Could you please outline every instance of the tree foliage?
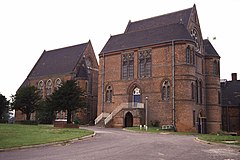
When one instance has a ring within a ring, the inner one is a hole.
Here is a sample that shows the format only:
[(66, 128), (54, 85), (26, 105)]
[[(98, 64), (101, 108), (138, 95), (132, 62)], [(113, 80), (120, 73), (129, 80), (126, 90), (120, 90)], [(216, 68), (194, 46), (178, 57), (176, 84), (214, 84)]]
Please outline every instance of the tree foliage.
[(55, 116), (54, 113), (54, 109), (49, 105), (48, 104), (48, 100), (42, 100), (37, 110), (37, 113), (38, 123), (45, 124), (52, 124), (53, 121), (55, 117), (53, 116)]
[(48, 105), (53, 108), (54, 108), (55, 111), (59, 111), (64, 110), (62, 111), (67, 111), (67, 123), (70, 123), (71, 121), (72, 111), (75, 111), (76, 109), (85, 107), (85, 104), (84, 95), (83, 91), (79, 88), (74, 80), (70, 80), (68, 81), (67, 81), (57, 90), (49, 97), (49, 100)]
[(6, 121), (7, 119), (6, 118), (8, 113), (9, 107), (9, 102), (5, 96), (0, 93), (0, 121)]
[(19, 110), (24, 114), (26, 114), (26, 120), (30, 120), (31, 113), (35, 112), (39, 105), (41, 100), (41, 96), (40, 96), (39, 92), (36, 87), (32, 86), (24, 86), (26, 87), (21, 87), (17, 92), (12, 98), (12, 103), (13, 109), (18, 110)]

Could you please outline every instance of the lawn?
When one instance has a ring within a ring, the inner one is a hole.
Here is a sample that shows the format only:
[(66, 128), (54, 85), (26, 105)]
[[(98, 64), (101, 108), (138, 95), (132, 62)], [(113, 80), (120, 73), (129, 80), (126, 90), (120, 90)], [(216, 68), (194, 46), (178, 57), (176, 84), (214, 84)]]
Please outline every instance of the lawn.
[(236, 145), (240, 145), (240, 136), (223, 135), (216, 134), (199, 134), (198, 137), (200, 139), (206, 141), (220, 143), (231, 144)]
[(220, 134), (202, 134), (187, 132), (176, 132), (164, 130), (160, 129), (162, 128), (154, 127), (149, 127), (147, 131), (143, 128), (141, 129), (138, 127), (130, 127), (125, 129), (127, 129), (127, 130), (139, 132), (157, 133), (164, 134), (169, 134), (186, 135), (193, 135), (197, 137), (201, 140), (212, 142), (221, 143), (237, 145), (240, 145), (240, 136), (235, 136)]
[(49, 143), (54, 142), (65, 141), (73, 139), (78, 138), (92, 134), (93, 134), (93, 131), (91, 131), (80, 129), (73, 129), (63, 128), (65, 129), (55, 128), (50, 125), (30, 125), (10, 124), (0, 124), (0, 149), (17, 147), (24, 146), (32, 145)]
[(146, 132), (145, 128), (140, 129), (139, 127), (129, 127), (125, 129), (132, 131), (141, 132), (156, 133), (167, 134), (171, 134), (186, 135), (194, 135), (197, 133), (187, 132), (175, 132), (171, 130), (164, 130), (158, 127), (148, 127), (148, 129)]

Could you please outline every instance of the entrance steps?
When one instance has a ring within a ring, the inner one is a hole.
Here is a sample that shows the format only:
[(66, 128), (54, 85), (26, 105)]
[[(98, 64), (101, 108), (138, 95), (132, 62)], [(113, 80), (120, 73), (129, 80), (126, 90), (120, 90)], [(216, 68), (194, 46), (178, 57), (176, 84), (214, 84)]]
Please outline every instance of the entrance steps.
[[(104, 113), (104, 112), (99, 115), (95, 120), (95, 125), (97, 126), (104, 127), (105, 125), (105, 128), (119, 112), (124, 109), (133, 109), (144, 108), (144, 104), (142, 103), (136, 103), (132, 102), (134, 103), (122, 103), (118, 106), (110, 113)], [(117, 127), (118, 125), (116, 124), (113, 126)]]
[(100, 114), (95, 120), (95, 125), (101, 127), (105, 127), (105, 120), (109, 115), (109, 113), (104, 113), (104, 112)]

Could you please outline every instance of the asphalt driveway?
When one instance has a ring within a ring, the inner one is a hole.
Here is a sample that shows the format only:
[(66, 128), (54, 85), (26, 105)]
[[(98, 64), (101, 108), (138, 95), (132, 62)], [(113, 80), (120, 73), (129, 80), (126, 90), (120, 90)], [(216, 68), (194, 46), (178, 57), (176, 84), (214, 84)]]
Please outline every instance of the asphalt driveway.
[(182, 160), (209, 160), (207, 159), (216, 160), (240, 160), (240, 147), (232, 147), (224, 145), (209, 144), (196, 141), (194, 136), (172, 135), (153, 134), (145, 133), (137, 133), (124, 131), (120, 129), (103, 128), (91, 127), (87, 128), (96, 131), (96, 136), (91, 138), (66, 144), (61, 144), (42, 147), (0, 152), (0, 160), (136, 160), (173, 160), (177, 159)]

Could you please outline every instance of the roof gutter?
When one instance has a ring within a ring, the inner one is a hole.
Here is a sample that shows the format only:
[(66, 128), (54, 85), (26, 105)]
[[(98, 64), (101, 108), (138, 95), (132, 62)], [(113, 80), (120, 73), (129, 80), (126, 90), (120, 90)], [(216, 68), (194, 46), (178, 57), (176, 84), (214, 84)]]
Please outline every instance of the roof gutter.
[(154, 45), (157, 45), (167, 43), (172, 43), (174, 40), (174, 42), (179, 41), (187, 41), (195, 43), (197, 43), (193, 40), (189, 39), (173, 39), (171, 40), (166, 41), (155, 43), (154, 43), (146, 45), (141, 45), (133, 47), (127, 48), (117, 49), (105, 52), (103, 50), (99, 55), (99, 57), (104, 54), (114, 52), (118, 52), (119, 51), (131, 49), (143, 47)]

